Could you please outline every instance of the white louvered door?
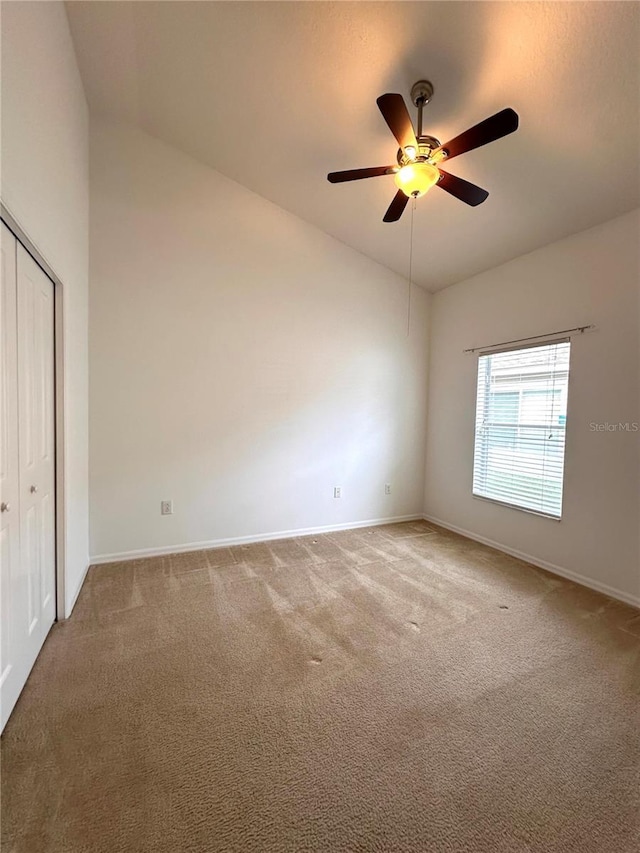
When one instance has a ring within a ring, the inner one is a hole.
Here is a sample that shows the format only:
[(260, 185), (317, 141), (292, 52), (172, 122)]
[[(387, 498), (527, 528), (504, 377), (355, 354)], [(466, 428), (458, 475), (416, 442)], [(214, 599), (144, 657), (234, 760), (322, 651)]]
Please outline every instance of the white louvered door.
[(54, 287), (50, 280), (3, 223), (2, 228), (2, 442), (1, 484), (2, 520), (1, 610), (2, 620), (1, 641), (0, 724), (4, 727), (55, 618), (55, 457), (54, 404)]

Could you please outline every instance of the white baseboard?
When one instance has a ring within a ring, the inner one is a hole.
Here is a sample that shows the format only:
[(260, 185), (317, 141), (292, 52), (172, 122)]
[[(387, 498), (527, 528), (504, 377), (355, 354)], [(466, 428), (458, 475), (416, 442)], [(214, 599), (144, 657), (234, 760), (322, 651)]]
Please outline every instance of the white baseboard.
[(337, 531), (376, 526), (392, 523), (420, 520), (424, 517), (420, 513), (402, 516), (373, 519), (361, 521), (268, 533), (246, 536), (195, 542), (92, 556), (90, 561), (92, 565), (179, 553), (239, 545), (333, 532)]
[(491, 547), (555, 574), (573, 581), (581, 585), (605, 594), (613, 598), (634, 606), (640, 608), (640, 597), (619, 590), (615, 588), (557, 565), (533, 556), (490, 539), (432, 516), (426, 514), (421, 517), (425, 520), (473, 540)]

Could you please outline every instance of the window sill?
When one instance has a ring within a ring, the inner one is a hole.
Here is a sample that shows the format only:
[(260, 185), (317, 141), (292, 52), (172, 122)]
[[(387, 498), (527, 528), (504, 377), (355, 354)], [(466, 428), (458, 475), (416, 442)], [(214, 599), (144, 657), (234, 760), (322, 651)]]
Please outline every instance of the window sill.
[(507, 502), (477, 494), (472, 492), (472, 497), (475, 499), (488, 502), (500, 506), (517, 510), (521, 512), (537, 516), (556, 522), (560, 522), (563, 517), (553, 515), (537, 510), (524, 507)]

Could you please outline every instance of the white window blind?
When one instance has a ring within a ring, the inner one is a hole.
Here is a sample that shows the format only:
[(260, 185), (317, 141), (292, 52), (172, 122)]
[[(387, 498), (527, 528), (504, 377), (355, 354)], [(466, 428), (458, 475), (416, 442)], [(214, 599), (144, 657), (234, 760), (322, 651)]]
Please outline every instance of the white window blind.
[(561, 517), (570, 344), (567, 340), (536, 346), (479, 355), (473, 481), (473, 495), (557, 518)]

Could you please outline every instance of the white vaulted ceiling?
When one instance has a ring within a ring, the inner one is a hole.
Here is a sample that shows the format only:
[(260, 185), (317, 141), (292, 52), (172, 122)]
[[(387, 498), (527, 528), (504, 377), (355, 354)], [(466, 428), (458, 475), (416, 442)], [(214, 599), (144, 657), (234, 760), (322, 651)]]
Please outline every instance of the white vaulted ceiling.
[(200, 160), (404, 276), (408, 271), (410, 205), (399, 224), (382, 224), (383, 215), (396, 190), (391, 176), (332, 186), (325, 180), (328, 171), (394, 163), (397, 146), (376, 107), (376, 97), (385, 92), (407, 93), (420, 77), (433, 81), (436, 94), (425, 112), (425, 131), (444, 141), (508, 105), (520, 114), (520, 129), (513, 135), (451, 161), (446, 169), (489, 190), (490, 198), (474, 210), (437, 188), (418, 201), (415, 212), (413, 272), (415, 281), (433, 291), (640, 205), (640, 51), (640, 7), (637, 3), (599, 2), (397, 2), (72, 2), (66, 4), (91, 112), (131, 123)]

